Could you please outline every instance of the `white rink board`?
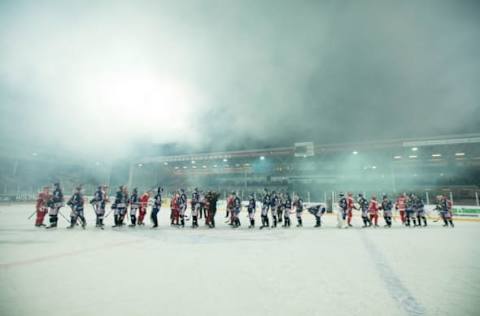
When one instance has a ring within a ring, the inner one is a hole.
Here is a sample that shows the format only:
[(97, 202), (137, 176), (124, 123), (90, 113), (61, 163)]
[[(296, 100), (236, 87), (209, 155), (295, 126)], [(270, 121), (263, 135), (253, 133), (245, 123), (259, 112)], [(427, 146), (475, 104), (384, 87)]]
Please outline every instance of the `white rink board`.
[[(338, 315), (480, 315), (480, 223), (457, 222), (454, 229), (441, 227), (441, 222), (432, 223), (426, 228), (404, 228), (396, 221), (392, 229), (361, 229), (358, 213), (354, 219), (355, 229), (335, 229), (335, 216), (326, 216), (324, 228), (314, 230), (314, 218), (304, 211), (304, 228), (248, 230), (245, 211), (241, 213), (242, 227), (235, 231), (223, 222), (224, 211), (217, 213), (217, 228), (212, 231), (202, 226), (197, 230), (168, 227), (168, 209), (161, 210), (160, 229), (130, 228), (98, 230), (93, 227), (93, 212), (89, 206), (87, 210), (89, 225), (85, 232), (78, 228), (73, 231), (66, 230), (67, 223), (60, 218), (60, 228), (54, 231), (33, 228), (33, 220), (26, 220), (34, 205), (0, 206), (0, 315), (12, 316), (23, 315), (116, 315)], [(111, 227), (112, 217), (105, 220)], [(292, 213), (292, 225), (297, 224)]]

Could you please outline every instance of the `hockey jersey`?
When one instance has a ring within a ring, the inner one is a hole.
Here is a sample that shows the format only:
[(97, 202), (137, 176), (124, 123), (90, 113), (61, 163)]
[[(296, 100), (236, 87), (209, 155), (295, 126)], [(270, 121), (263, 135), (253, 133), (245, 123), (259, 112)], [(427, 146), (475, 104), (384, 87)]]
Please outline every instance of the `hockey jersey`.
[(406, 207), (406, 198), (403, 196), (401, 196), (397, 198), (396, 205), (396, 209), (398, 209), (400, 211), (405, 211)]
[(236, 210), (240, 210), (241, 208), (241, 200), (237, 195), (234, 199), (234, 207)]
[(138, 208), (139, 206), (139, 200), (138, 195), (137, 193), (133, 193), (130, 197), (129, 202), (132, 208)]
[(268, 193), (264, 195), (262, 203), (265, 206), (270, 206), (271, 204), (271, 198), (269, 194)]
[(178, 203), (178, 204), (182, 206), (186, 206), (187, 205), (187, 201), (188, 199), (186, 194), (184, 193), (183, 192), (180, 196)]
[(146, 193), (145, 193), (140, 197), (139, 201), (140, 199), (140, 204), (142, 208), (146, 208), (148, 204), (149, 199), (149, 195)]
[(100, 207), (104, 208), (105, 207), (106, 199), (105, 193), (101, 190), (97, 190), (94, 194), (94, 196), (90, 203), (97, 205)]
[(303, 204), (303, 200), (301, 199), (299, 199), (295, 202), (296, 212), (302, 212), (304, 207)]
[(379, 208), (379, 204), (377, 200), (374, 200), (372, 199), (369, 204), (369, 212), (373, 214), (376, 214), (378, 212)]
[(77, 192), (73, 194), (67, 204), (72, 207), (75, 211), (82, 211), (83, 209), (84, 203), (84, 199), (83, 194)]
[(284, 203), (284, 207), (287, 209), (291, 209), (292, 207), (292, 201), (290, 197), (291, 196), (287, 196), (285, 199)]
[(350, 197), (350, 195), (347, 199), (347, 208), (349, 211), (353, 210), (354, 206), (354, 201), (353, 197)]
[(250, 212), (255, 211), (256, 207), (256, 202), (255, 198), (251, 198), (249, 201), (248, 207), (248, 211)]
[(359, 204), (362, 211), (363, 212), (368, 210), (368, 206), (369, 206), (368, 200), (363, 197), (360, 197), (358, 200), (358, 204)]
[(162, 198), (161, 193), (157, 193), (154, 198), (154, 208), (159, 209), (161, 206), (162, 202)]
[(41, 210), (41, 209), (46, 207), (49, 199), (50, 199), (50, 195), (48, 193), (42, 192), (41, 193), (40, 192), (36, 201), (36, 208), (37, 210)]

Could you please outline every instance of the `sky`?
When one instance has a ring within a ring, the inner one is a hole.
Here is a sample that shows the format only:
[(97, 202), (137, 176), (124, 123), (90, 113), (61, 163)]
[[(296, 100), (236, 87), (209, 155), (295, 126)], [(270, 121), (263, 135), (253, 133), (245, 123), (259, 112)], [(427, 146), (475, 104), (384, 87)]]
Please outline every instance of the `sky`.
[(189, 151), (199, 151), (288, 146), (295, 142), (312, 141), (319, 143), (356, 142), (480, 132), (480, 1), (412, 1), (367, 0), (307, 1), (189, 1), (0, 1), (0, 140), (3, 148), (11, 146), (54, 149), (80, 155), (127, 155), (137, 144), (175, 144)]

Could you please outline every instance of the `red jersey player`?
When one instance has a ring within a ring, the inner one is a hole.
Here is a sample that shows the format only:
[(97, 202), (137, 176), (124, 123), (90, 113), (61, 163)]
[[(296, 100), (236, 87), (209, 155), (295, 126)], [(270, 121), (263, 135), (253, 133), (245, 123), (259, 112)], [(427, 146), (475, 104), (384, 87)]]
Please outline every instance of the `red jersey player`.
[(49, 188), (48, 187), (44, 187), (42, 192), (40, 192), (36, 201), (36, 217), (35, 226), (38, 227), (43, 227), (47, 226), (43, 224), (44, 218), (46, 214), (48, 211), (47, 203), (49, 200), (51, 196), (49, 192)]
[[(170, 215), (171, 221), (171, 226), (177, 226), (179, 225), (180, 211), (180, 195), (176, 192), (175, 192), (171, 200), (171, 217)], [(182, 228), (184, 225), (184, 219), (182, 215)]]
[(143, 193), (139, 200), (140, 203), (139, 208), (138, 225), (146, 225), (144, 224), (144, 220), (147, 210), (147, 208), (151, 193), (152, 192), (148, 191), (144, 193)]
[(395, 207), (399, 212), (402, 223), (403, 224), (405, 223), (406, 217), (405, 219), (406, 201), (407, 201), (405, 195), (406, 194), (402, 194), (397, 198), (396, 202)]
[(376, 198), (376, 196), (372, 196), (371, 200), (370, 201), (369, 205), (370, 221), (375, 224), (373, 225), (376, 227), (378, 227), (378, 218), (379, 204)]
[(355, 207), (354, 204), (353, 194), (350, 191), (347, 196), (347, 223), (349, 227), (352, 227), (351, 222), (352, 216), (352, 212)]

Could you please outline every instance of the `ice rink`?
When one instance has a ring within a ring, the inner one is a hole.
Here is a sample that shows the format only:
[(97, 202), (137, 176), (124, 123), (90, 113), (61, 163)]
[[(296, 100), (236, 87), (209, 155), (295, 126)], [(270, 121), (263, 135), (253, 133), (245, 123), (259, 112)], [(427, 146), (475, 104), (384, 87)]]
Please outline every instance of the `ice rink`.
[[(0, 315), (104, 315), (349, 315), (480, 315), (480, 223), (456, 221), (456, 228), (443, 228), (440, 222), (432, 223), (426, 228), (405, 228), (395, 221), (393, 229), (361, 229), (357, 213), (353, 229), (335, 229), (336, 218), (326, 215), (323, 228), (315, 229), (313, 216), (304, 212), (304, 228), (249, 230), (245, 212), (241, 213), (242, 227), (234, 230), (224, 223), (223, 209), (217, 215), (217, 229), (211, 230), (202, 226), (197, 230), (168, 227), (168, 210), (162, 209), (159, 229), (153, 230), (148, 227), (111, 229), (112, 217), (106, 220), (108, 226), (104, 231), (94, 228), (93, 212), (89, 205), (86, 211), (89, 223), (85, 232), (80, 228), (70, 231), (66, 229), (67, 223), (60, 218), (58, 230), (50, 231), (33, 227), (33, 219), (26, 220), (35, 207), (31, 204), (0, 206)], [(63, 214), (68, 215), (68, 209), (62, 208)], [(291, 224), (297, 224), (293, 215)]]

